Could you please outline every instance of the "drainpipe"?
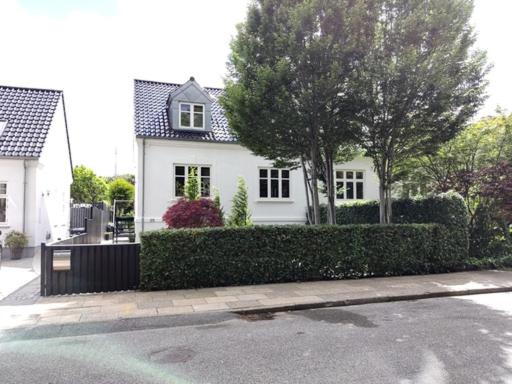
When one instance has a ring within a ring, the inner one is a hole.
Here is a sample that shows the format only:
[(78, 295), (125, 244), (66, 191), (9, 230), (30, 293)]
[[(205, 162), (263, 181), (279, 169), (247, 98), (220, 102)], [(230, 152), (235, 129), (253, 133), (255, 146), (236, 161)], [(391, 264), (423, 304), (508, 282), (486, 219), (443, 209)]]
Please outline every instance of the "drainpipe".
[(144, 232), (145, 220), (145, 154), (146, 142), (144, 137), (142, 140), (142, 171), (141, 190), (142, 188), (141, 195), (141, 232)]
[(25, 233), (26, 231), (26, 214), (27, 208), (26, 210), (26, 205), (27, 197), (26, 199), (27, 181), (27, 160), (23, 160), (24, 173), (23, 182), (23, 204), (22, 225), (22, 232)]

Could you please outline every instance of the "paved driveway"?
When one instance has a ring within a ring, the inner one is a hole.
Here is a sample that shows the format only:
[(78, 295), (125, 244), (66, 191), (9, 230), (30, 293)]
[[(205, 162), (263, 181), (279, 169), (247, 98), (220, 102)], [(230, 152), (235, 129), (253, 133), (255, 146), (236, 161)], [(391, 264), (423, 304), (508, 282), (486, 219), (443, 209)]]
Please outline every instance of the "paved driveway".
[(0, 266), (0, 301), (1, 301), (11, 294), (35, 279), (39, 276), (38, 261), (33, 258), (25, 258), (18, 260), (2, 260)]
[(266, 316), (241, 318), (231, 313), (196, 314), (146, 319), (129, 319), (111, 322), (48, 326), (26, 331), (10, 330), (0, 337), (0, 369), (3, 383), (71, 383), (198, 383), (224, 384), (255, 383), (370, 383), (429, 384), (512, 383), (512, 293), (483, 295), (401, 302), (301, 311)]

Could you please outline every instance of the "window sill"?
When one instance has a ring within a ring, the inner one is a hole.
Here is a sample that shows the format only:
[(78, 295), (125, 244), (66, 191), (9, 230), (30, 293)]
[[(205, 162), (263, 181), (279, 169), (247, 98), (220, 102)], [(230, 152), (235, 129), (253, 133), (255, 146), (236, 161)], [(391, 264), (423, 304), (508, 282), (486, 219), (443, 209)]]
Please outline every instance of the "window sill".
[(292, 199), (284, 198), (262, 198), (254, 200), (257, 203), (292, 203), (296, 202)]

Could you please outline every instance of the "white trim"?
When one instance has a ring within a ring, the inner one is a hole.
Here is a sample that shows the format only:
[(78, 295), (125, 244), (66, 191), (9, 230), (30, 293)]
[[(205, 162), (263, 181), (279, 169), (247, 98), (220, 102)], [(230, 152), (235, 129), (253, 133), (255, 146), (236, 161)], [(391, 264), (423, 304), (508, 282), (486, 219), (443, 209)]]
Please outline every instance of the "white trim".
[[(206, 108), (205, 104), (186, 102), (178, 102), (179, 127), (180, 129), (195, 130), (205, 130), (205, 122)], [(190, 118), (190, 124), (191, 125), (187, 126), (182, 125), (181, 116), (182, 113), (181, 108), (182, 105), (189, 105), (190, 107), (190, 112), (189, 110)], [(197, 112), (194, 112), (195, 106), (201, 106), (203, 110), (202, 113), (202, 126), (200, 127), (195, 127), (194, 124), (194, 114)]]
[(185, 167), (185, 184), (187, 183), (189, 171), (189, 167), (198, 167), (199, 187), (199, 191), (201, 195), (201, 168), (210, 168), (210, 173), (209, 177), (210, 181), (210, 187), (209, 194), (206, 198), (212, 198), (212, 185), (213, 185), (212, 181), (213, 177), (212, 172), (213, 167), (209, 164), (200, 164), (178, 163), (173, 163), (172, 168), (172, 192), (171, 196), (172, 196), (171, 202), (174, 202), (185, 196), (176, 196), (176, 167), (181, 166)]
[[(334, 172), (335, 195), (335, 199), (337, 202), (358, 201), (364, 201), (366, 194), (366, 186), (367, 182), (366, 175), (366, 171), (362, 169), (350, 169), (335, 167)], [(338, 198), (337, 194), (337, 185), (338, 181), (343, 182), (345, 189), (343, 193), (343, 198)], [(354, 198), (347, 198), (347, 191), (346, 186), (347, 182), (351, 182), (354, 184), (353, 193)], [(361, 182), (363, 186), (363, 198), (357, 198), (357, 182)], [(346, 172), (353, 172), (355, 176), (351, 179), (346, 179)], [(360, 172), (364, 175), (362, 179), (356, 179), (356, 172)], [(336, 172), (344, 172), (343, 178), (337, 178)]]
[[(264, 166), (258, 166), (257, 179), (257, 194), (258, 198), (257, 198), (256, 202), (293, 202), (291, 194), (291, 170), (288, 168), (280, 168)], [(260, 197), (260, 181), (265, 178), (260, 177), (260, 170), (267, 170), (267, 197)], [(271, 197), (271, 181), (277, 179), (271, 177), (271, 170), (278, 170), (278, 197)], [(289, 197), (282, 197), (282, 180), (288, 180), (288, 187)], [(288, 171), (288, 178), (282, 178), (282, 171)]]

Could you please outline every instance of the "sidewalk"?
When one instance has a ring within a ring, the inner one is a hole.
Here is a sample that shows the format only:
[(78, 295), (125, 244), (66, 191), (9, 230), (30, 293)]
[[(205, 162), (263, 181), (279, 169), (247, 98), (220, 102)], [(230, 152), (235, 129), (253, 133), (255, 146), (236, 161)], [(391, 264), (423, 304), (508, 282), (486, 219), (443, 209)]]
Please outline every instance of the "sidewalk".
[(276, 311), (359, 304), (400, 300), (408, 300), (433, 297), (512, 291), (512, 271), (479, 271), (420, 276), (412, 276), (298, 283), (272, 284), (248, 286), (208, 288), (203, 289), (149, 292), (129, 292), (59, 296), (40, 298), (34, 303), (14, 303), (8, 300), (0, 301), (0, 329), (57, 324), (116, 320), (120, 319), (188, 314), (210, 311), (251, 312)]

